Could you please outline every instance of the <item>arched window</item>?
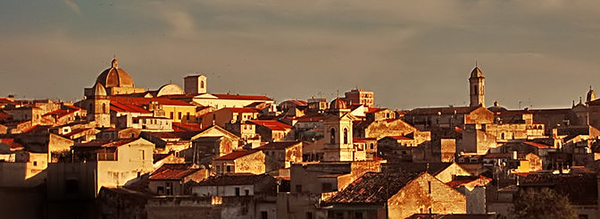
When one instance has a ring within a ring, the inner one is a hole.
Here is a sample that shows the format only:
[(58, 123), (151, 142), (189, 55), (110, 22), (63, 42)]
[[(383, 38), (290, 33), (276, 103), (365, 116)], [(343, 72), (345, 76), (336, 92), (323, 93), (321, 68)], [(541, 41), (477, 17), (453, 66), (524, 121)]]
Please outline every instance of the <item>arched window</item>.
[(102, 106), (103, 111), (102, 112), (104, 115), (106, 112), (106, 103), (103, 103)]
[(204, 89), (205, 84), (204, 81), (201, 81), (200, 84), (200, 88)]
[(344, 144), (348, 144), (348, 131), (345, 127), (343, 133), (344, 137), (344, 141), (343, 139)]
[(331, 128), (330, 133), (330, 144), (335, 144), (335, 129), (333, 128)]
[(501, 133), (501, 139), (505, 139), (505, 134), (503, 133)]

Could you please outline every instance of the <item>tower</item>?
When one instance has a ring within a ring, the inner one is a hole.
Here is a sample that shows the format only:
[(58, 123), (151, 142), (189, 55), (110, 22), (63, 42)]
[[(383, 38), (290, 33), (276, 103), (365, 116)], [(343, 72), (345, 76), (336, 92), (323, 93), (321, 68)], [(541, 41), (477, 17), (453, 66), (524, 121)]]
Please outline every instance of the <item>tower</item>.
[(199, 94), (206, 93), (207, 91), (207, 86), (206, 81), (207, 83), (207, 77), (203, 75), (192, 75), (190, 76), (186, 76), (184, 79), (184, 90), (186, 94)]
[(323, 119), (323, 123), (325, 131), (325, 138), (326, 136), (324, 159), (326, 161), (355, 161), (355, 152), (353, 142), (353, 122), (356, 118), (350, 114), (350, 111), (347, 107), (345, 101), (341, 98), (337, 98), (332, 101), (327, 116)]
[(470, 107), (484, 106), (485, 108), (485, 78), (483, 75), (483, 73), (479, 67), (475, 67), (472, 71), (469, 79), (470, 93)]
[(590, 85), (590, 88), (587, 94), (586, 103), (587, 104), (588, 104), (593, 101), (596, 100), (596, 93)]
[(107, 92), (103, 85), (99, 83), (95, 83), (97, 84), (93, 87), (94, 91), (93, 96), (89, 96), (87, 100), (88, 100), (88, 114), (87, 112), (88, 121), (95, 121), (97, 127), (110, 127), (110, 100), (107, 95)]

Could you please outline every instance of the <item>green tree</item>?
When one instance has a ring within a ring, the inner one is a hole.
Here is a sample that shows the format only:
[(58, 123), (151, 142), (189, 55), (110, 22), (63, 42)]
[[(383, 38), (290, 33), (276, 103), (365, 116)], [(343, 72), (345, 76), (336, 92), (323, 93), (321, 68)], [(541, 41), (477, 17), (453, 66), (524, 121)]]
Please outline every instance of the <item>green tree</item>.
[(577, 215), (567, 196), (559, 194), (555, 190), (544, 187), (526, 187), (521, 189), (515, 194), (514, 198), (512, 211), (514, 218), (521, 219), (576, 219)]

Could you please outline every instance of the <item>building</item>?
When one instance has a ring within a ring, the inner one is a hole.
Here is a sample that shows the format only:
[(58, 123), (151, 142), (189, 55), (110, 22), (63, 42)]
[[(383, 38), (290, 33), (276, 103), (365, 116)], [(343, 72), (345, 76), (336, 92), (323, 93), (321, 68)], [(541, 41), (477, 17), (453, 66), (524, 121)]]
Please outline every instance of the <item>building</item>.
[(348, 105), (362, 105), (366, 107), (374, 107), (374, 92), (369, 91), (365, 91), (362, 89), (354, 89), (350, 91), (345, 93), (345, 98), (344, 98)]
[[(154, 144), (142, 138), (137, 139), (115, 140), (96, 140), (85, 143), (80, 143), (73, 146), (71, 151), (75, 156), (73, 165), (77, 165), (77, 162), (92, 164), (94, 170), (95, 188), (94, 192), (98, 192), (102, 186), (113, 187), (122, 186), (130, 180), (140, 176), (140, 175), (152, 172), (154, 170), (153, 163), (153, 156)], [(72, 179), (76, 181), (71, 182), (67, 175), (61, 174), (62, 178), (56, 179), (59, 181), (65, 180), (61, 183), (69, 183), (78, 184), (78, 178)], [(58, 163), (69, 166), (68, 163)]]
[(439, 214), (466, 213), (466, 198), (464, 195), (427, 173), (423, 173), (419, 174), (402, 172), (392, 173), (371, 173), (364, 173), (364, 175), (333, 196), (324, 200), (323, 208), (327, 209), (327, 213), (330, 218), (338, 218), (342, 219), (351, 218), (406, 218), (416, 213), (435, 213)]
[(260, 174), (265, 173), (266, 168), (265, 163), (265, 155), (262, 151), (258, 150), (241, 150), (239, 151), (234, 151), (230, 153), (220, 157), (214, 159), (212, 163), (215, 173), (221, 175), (221, 174), (244, 173)]

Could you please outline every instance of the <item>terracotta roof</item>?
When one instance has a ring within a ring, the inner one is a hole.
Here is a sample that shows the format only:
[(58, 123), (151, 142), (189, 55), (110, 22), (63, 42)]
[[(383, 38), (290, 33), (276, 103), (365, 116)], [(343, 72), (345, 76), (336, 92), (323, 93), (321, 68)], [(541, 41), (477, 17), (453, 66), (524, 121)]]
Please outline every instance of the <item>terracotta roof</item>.
[(12, 103), (15, 102), (10, 99), (6, 97), (0, 97), (0, 105), (5, 105), (11, 103)]
[(3, 111), (0, 111), (0, 119), (8, 119), (12, 117), (11, 115)]
[(237, 173), (239, 174), (229, 174), (218, 176), (212, 176), (208, 178), (197, 183), (196, 182), (196, 186), (216, 186), (237, 185), (252, 185), (264, 180), (275, 180), (273, 177), (267, 174), (259, 174), (261, 175)]
[(264, 145), (257, 148), (255, 149), (260, 150), (281, 150), (303, 143), (300, 141), (292, 141), (290, 142), (270, 142)]
[(254, 124), (266, 127), (272, 130), (285, 131), (293, 128), (289, 125), (278, 121), (276, 120), (251, 120), (248, 122), (254, 123)]
[(132, 142), (138, 140), (136, 139), (129, 139), (125, 140), (115, 140), (117, 141), (109, 140), (93, 140), (89, 142), (76, 144), (72, 147), (118, 147)]
[(368, 172), (347, 186), (347, 187), (328, 199), (325, 200), (326, 205), (329, 204), (383, 204), (387, 202), (389, 198), (395, 194), (412, 180), (418, 177), (421, 174), (403, 172), (385, 173)]
[(553, 148), (552, 146), (542, 144), (534, 142), (523, 142), (526, 144), (542, 149)]
[(153, 112), (151, 112), (139, 106), (129, 103), (124, 103), (126, 102), (121, 103), (117, 102), (111, 102), (110, 105), (111, 110), (118, 112), (124, 112), (143, 113), (148, 114)]
[(255, 153), (260, 151), (257, 150), (240, 150), (238, 151), (234, 151), (230, 153), (220, 157), (214, 159), (214, 161), (230, 160), (234, 160), (239, 158)]
[(193, 123), (187, 123), (173, 122), (172, 125), (174, 131), (189, 131), (196, 132), (204, 130), (204, 129), (201, 124)]
[(223, 94), (211, 94), (213, 95), (220, 99), (225, 99), (244, 100), (259, 100), (272, 101), (272, 99), (268, 97), (264, 96), (252, 95), (241, 95)]
[(413, 140), (415, 139), (405, 136), (386, 136), (397, 140)]
[(140, 106), (141, 105), (146, 105), (151, 103), (152, 102), (156, 102), (160, 105), (167, 105), (188, 106), (195, 106), (191, 104), (184, 101), (159, 97), (160, 98), (148, 98), (140, 97), (118, 96), (109, 96), (111, 102), (126, 103), (132, 104)]
[(151, 180), (181, 180), (186, 177), (200, 170), (198, 169), (193, 169), (191, 164), (163, 164), (162, 166), (151, 174), (149, 178)]
[(367, 108), (369, 109), (364, 112), (367, 113), (373, 113), (386, 110), (388, 109), (384, 108)]
[(294, 104), (300, 106), (306, 106), (307, 104), (307, 102), (302, 100), (285, 100), (287, 101), (282, 101), (284, 102), (280, 103), (280, 105), (284, 103), (289, 103)]
[(15, 139), (11, 138), (0, 138), (0, 143), (4, 144), (10, 147), (11, 150), (16, 150), (23, 149), (24, 147), (24, 146), (18, 143), (14, 142)]
[(44, 116), (46, 116), (50, 115), (57, 116), (59, 118), (60, 118), (73, 113), (79, 110), (67, 109), (60, 109), (44, 114)]

